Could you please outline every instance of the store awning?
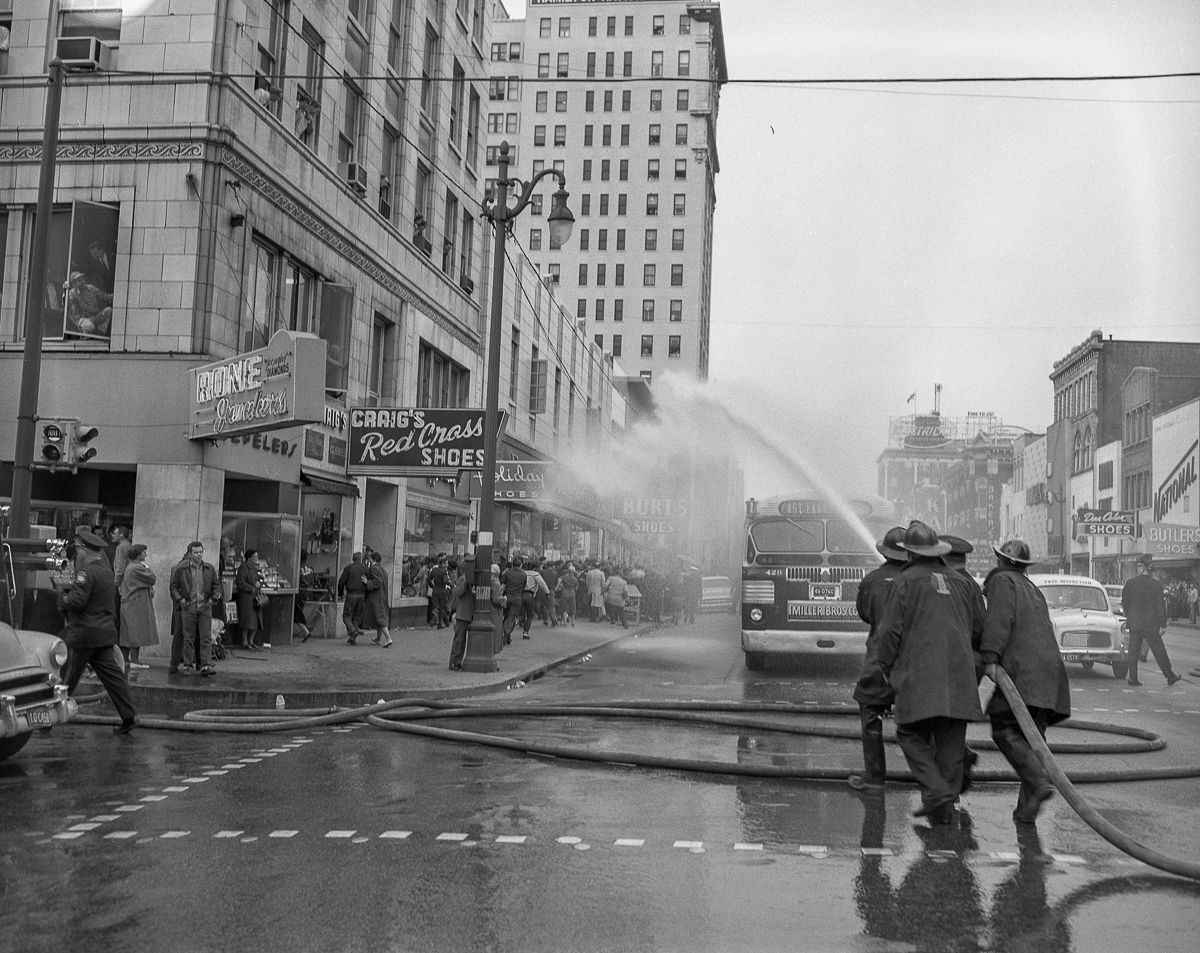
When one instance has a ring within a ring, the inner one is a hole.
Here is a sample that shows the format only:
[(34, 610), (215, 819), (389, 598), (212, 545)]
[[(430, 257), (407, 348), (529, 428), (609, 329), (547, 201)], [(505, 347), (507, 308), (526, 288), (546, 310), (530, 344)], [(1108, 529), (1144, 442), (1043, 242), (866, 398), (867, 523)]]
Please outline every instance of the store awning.
[(302, 484), (320, 492), (332, 493), (351, 498), (358, 498), (360, 494), (357, 485), (353, 483), (332, 480), (315, 476), (302, 472), (300, 477)]
[(555, 502), (539, 500), (534, 503), (538, 510), (547, 515), (556, 517), (581, 526), (586, 526), (593, 529), (613, 530), (619, 528), (615, 520), (604, 518), (574, 510)]

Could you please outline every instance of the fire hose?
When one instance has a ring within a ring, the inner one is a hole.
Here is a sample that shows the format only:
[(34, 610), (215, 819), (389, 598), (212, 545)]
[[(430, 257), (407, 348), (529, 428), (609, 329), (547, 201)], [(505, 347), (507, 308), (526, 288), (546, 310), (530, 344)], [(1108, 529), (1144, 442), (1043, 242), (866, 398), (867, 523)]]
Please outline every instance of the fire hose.
[[(666, 770), (726, 775), (844, 781), (845, 768), (751, 764), (650, 755), (639, 751), (599, 750), (421, 724), (434, 719), (570, 717), (648, 719), (844, 739), (860, 739), (859, 729), (780, 722), (780, 715), (858, 715), (858, 706), (775, 703), (755, 704), (732, 702), (615, 701), (589, 705), (468, 705), (437, 699), (398, 699), (355, 708), (267, 709), (212, 709), (187, 712), (182, 719), (148, 716), (138, 718), (139, 728), (192, 732), (261, 733), (306, 730), (365, 721), (375, 728), (455, 742), (480, 745), (549, 758)], [(1008, 700), (1025, 737), (1041, 759), (1053, 783), (1073, 810), (1097, 833), (1120, 850), (1150, 866), (1189, 879), (1200, 880), (1200, 864), (1168, 856), (1139, 843), (1104, 819), (1076, 790), (1075, 783), (1103, 783), (1200, 777), (1200, 765), (1128, 770), (1075, 769), (1066, 773), (1055, 761), (1052, 753), (1139, 753), (1165, 749), (1165, 741), (1151, 730), (1070, 719), (1057, 727), (1124, 736), (1135, 741), (1098, 744), (1045, 743), (1008, 674), (996, 666), (995, 681)], [(1017, 776), (1009, 769), (978, 769), (972, 773), (975, 781), (1011, 781)], [(115, 724), (113, 716), (81, 714), (74, 720), (84, 724)], [(908, 771), (888, 771), (888, 781), (913, 781)], [(995, 750), (994, 742), (984, 739), (971, 741), (974, 748)]]

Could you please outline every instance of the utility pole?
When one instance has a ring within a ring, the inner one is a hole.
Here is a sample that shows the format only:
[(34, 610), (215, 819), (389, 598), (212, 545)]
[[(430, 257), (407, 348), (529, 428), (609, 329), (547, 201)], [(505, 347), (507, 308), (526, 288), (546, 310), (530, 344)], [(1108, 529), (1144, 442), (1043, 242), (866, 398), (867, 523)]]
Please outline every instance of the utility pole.
[[(30, 535), (30, 504), (32, 489), (32, 471), (40, 382), (43, 332), (42, 315), (47, 248), (52, 206), (62, 93), (65, 70), (61, 60), (56, 57), (50, 61), (44, 123), (37, 208), (27, 285), (22, 374), (17, 421), (9, 531), (13, 537), (24, 538)], [(14, 623), (19, 626), (23, 617), (24, 573), (18, 573), (14, 605)]]

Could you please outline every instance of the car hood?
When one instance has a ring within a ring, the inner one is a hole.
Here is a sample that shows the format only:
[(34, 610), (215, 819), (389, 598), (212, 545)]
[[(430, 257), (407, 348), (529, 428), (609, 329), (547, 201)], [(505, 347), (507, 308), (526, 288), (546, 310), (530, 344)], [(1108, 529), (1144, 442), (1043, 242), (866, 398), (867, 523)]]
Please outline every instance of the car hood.
[(1097, 610), (1085, 610), (1070, 608), (1058, 608), (1050, 607), (1050, 618), (1055, 627), (1060, 629), (1089, 627), (1096, 628), (1113, 628), (1119, 626), (1119, 620), (1109, 612)]

